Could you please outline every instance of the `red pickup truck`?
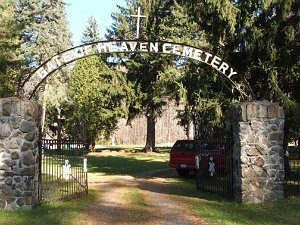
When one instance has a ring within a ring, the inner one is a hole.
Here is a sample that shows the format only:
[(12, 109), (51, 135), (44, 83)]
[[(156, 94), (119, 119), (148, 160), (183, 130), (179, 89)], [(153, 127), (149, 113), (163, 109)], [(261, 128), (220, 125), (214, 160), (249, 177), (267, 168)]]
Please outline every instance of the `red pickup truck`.
[(197, 142), (194, 140), (177, 140), (171, 149), (170, 156), (169, 167), (174, 168), (176, 168), (177, 172), (180, 176), (186, 176), (188, 175), (190, 171), (195, 171), (195, 157), (197, 153), (197, 147), (196, 149)]
[[(196, 171), (195, 164), (195, 158), (197, 154), (200, 158), (201, 163), (200, 169), (204, 171), (208, 174), (213, 175), (217, 173), (221, 173), (227, 170), (228, 165), (227, 160), (228, 162), (228, 156), (226, 152), (228, 149), (228, 143), (224, 142), (209, 142), (197, 140), (177, 140), (171, 149), (170, 156), (169, 167), (176, 169), (179, 176), (187, 176), (190, 171)], [(208, 166), (213, 164), (214, 166), (213, 170)]]

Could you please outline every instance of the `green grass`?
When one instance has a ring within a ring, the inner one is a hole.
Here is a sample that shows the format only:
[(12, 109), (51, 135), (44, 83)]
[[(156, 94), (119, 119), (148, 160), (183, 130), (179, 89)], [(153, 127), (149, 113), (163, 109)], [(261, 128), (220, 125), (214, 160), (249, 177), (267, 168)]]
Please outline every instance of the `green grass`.
[(168, 168), (169, 154), (167, 153), (154, 154), (140, 153), (126, 153), (128, 154), (106, 155), (97, 155), (99, 156), (91, 155), (88, 156), (88, 171), (92, 173), (93, 172), (97, 172), (112, 175), (118, 175), (133, 174), (145, 171), (153, 170), (158, 169)]
[[(230, 199), (224, 198), (220, 196), (208, 193), (203, 193), (196, 191), (195, 184), (195, 180), (192, 176), (186, 179), (174, 178), (175, 183), (172, 183), (169, 187), (168, 192), (177, 196), (178, 200), (187, 203), (193, 212), (205, 219), (208, 223), (230, 225), (247, 225), (260, 224), (264, 225), (300, 224), (300, 198), (286, 199), (276, 202), (266, 204), (250, 205), (243, 205)], [(168, 153), (163, 153), (154, 155), (142, 153), (130, 153), (126, 154), (101, 156), (88, 156), (89, 172), (101, 172), (107, 174), (132, 174), (144, 171), (164, 168), (168, 168), (168, 163), (169, 157)], [(142, 211), (145, 207), (143, 200), (137, 190), (131, 190), (128, 194), (136, 211)]]
[(142, 223), (142, 221), (146, 221), (145, 222), (150, 219), (151, 219), (151, 215), (147, 212), (147, 204), (145, 199), (142, 193), (136, 188), (129, 188), (127, 192), (125, 197), (131, 209), (131, 216), (133, 221), (138, 221)]
[(177, 196), (178, 200), (184, 202), (189, 205), (192, 211), (206, 220), (208, 223), (224, 225), (251, 225), (255, 224), (262, 225), (300, 225), (300, 198), (292, 198), (270, 203), (251, 205), (243, 205), (230, 199), (225, 198), (209, 193), (202, 193), (198, 191), (195, 191), (195, 184), (193, 179), (178, 179), (175, 184), (171, 184), (169, 188), (169, 193)]
[[(195, 183), (195, 178), (191, 176), (185, 179), (177, 178), (174, 170), (171, 176), (174, 182), (168, 184), (166, 192), (172, 195), (180, 201), (186, 203), (195, 214), (203, 218), (208, 224), (233, 225), (296, 225), (300, 224), (300, 198), (296, 197), (285, 199), (281, 201), (266, 204), (248, 205), (243, 205), (232, 200), (208, 193), (203, 193), (196, 190)], [(96, 201), (98, 193), (92, 189), (87, 197), (76, 199), (70, 201), (39, 205), (31, 211), (13, 211), (15, 212), (0, 211), (0, 224), (11, 225), (35, 224), (39, 225), (50, 224), (60, 225), (65, 224), (72, 225), (78, 224), (78, 218), (84, 216), (83, 212), (86, 207)], [(166, 153), (157, 154), (135, 153), (130, 153), (126, 154), (112, 154), (110, 155), (88, 156), (88, 160), (89, 172), (97, 172), (114, 175), (123, 174), (133, 174), (145, 171), (159, 169), (168, 168), (168, 163), (169, 155)], [(144, 221), (149, 221), (149, 216), (145, 211), (147, 207), (147, 203), (137, 188), (133, 187), (128, 189), (126, 194), (129, 204), (133, 205), (132, 211), (136, 216), (143, 215), (143, 218), (135, 218)], [(163, 177), (170, 176), (166, 172)]]
[(64, 224), (73, 225), (78, 224), (77, 219), (81, 216), (84, 209), (89, 205), (96, 201), (98, 193), (92, 190), (86, 197), (82, 198), (78, 198), (71, 201), (61, 201), (52, 203), (44, 204), (36, 206), (33, 210), (27, 211), (22, 210), (12, 211), (0, 211), (0, 225), (25, 225), (29, 224), (34, 225), (66, 225)]
[(137, 189), (138, 188), (133, 188), (129, 189), (126, 195), (130, 203), (133, 208), (138, 210), (142, 210), (147, 206), (146, 201), (144, 197)]

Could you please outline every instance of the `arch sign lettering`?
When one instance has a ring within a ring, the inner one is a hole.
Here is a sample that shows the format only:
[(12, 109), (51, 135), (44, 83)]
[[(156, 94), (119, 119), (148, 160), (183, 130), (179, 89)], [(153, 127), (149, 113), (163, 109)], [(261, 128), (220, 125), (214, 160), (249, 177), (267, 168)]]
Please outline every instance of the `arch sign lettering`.
[(78, 60), (92, 55), (116, 53), (125, 53), (129, 54), (133, 53), (164, 54), (178, 56), (204, 63), (208, 65), (213, 69), (220, 73), (223, 76), (231, 83), (232, 87), (238, 91), (243, 99), (250, 99), (250, 90), (247, 90), (247, 85), (238, 82), (241, 75), (238, 71), (222, 58), (203, 49), (178, 43), (166, 42), (159, 42), (128, 40), (114, 40), (112, 41), (100, 41), (71, 48), (52, 57), (35, 70), (21, 85), (20, 88), (19, 95), (29, 99), (33, 98), (38, 93), (36, 93), (42, 86), (45, 80), (52, 74), (64, 66)]

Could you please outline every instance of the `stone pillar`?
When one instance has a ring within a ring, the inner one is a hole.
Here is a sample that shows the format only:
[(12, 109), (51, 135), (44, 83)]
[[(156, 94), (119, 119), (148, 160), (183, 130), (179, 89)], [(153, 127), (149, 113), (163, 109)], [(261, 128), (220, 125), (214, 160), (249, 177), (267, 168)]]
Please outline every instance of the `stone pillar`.
[(0, 99), (0, 209), (16, 209), (20, 208), (25, 209), (31, 209), (34, 204), (38, 202), (38, 188), (39, 166), (39, 145), (41, 108), (38, 103), (27, 100), (22, 100), (15, 97)]
[(284, 113), (282, 108), (277, 103), (273, 103), (266, 101), (255, 101), (253, 102), (244, 102), (233, 105), (229, 111), (229, 119), (232, 127), (233, 135), (233, 180), (234, 184), (233, 189), (235, 199), (243, 203), (260, 203), (270, 201), (278, 200), (283, 198), (284, 166), (284, 153), (283, 148), (284, 126)]

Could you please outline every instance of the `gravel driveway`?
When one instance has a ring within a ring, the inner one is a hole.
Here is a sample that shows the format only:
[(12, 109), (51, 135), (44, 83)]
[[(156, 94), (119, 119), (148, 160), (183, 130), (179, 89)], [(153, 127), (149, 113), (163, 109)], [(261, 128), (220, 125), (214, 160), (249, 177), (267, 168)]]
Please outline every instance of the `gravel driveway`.
[[(175, 182), (173, 178), (177, 176), (173, 170), (167, 170), (163, 171), (151, 171), (133, 176), (111, 176), (98, 174), (94, 173), (89, 175), (89, 187), (99, 192), (99, 197), (97, 203), (92, 205), (87, 208), (84, 217), (79, 223), (88, 225), (92, 224), (129, 225), (139, 224), (148, 225), (146, 224), (157, 225), (163, 224), (168, 225), (199, 225), (206, 224), (202, 219), (192, 213), (185, 204), (177, 199), (174, 195), (168, 194), (168, 185)], [(138, 194), (136, 201), (142, 201), (143, 205), (139, 207), (132, 203), (127, 194), (132, 192)]]

